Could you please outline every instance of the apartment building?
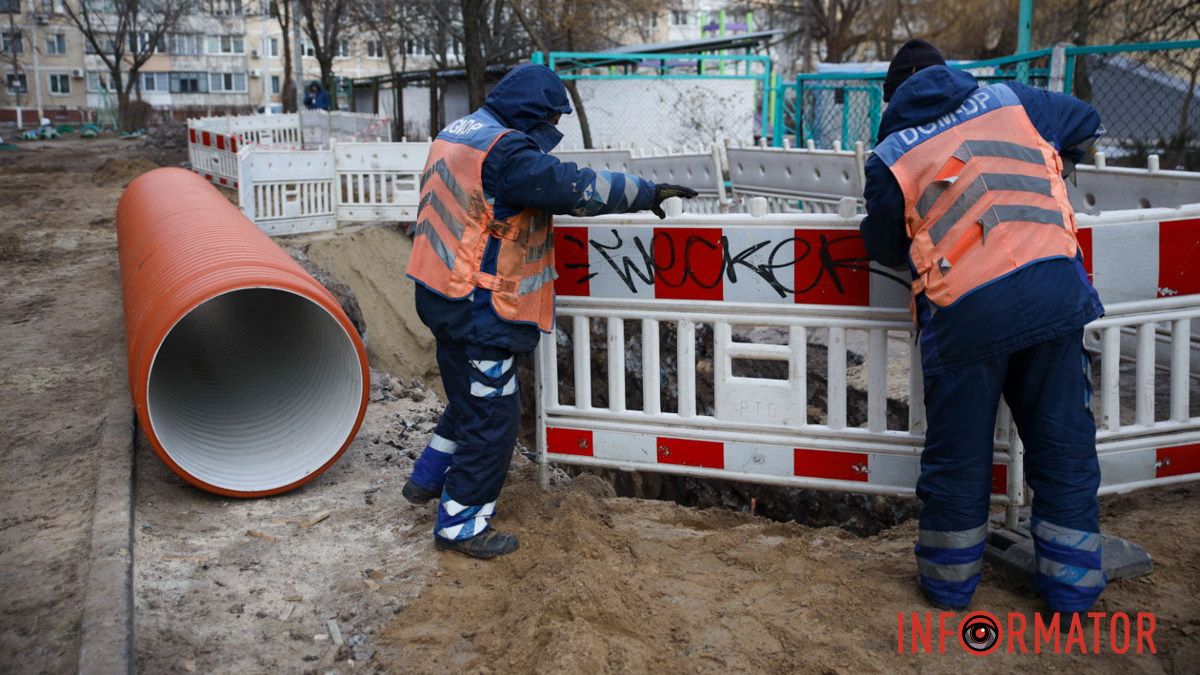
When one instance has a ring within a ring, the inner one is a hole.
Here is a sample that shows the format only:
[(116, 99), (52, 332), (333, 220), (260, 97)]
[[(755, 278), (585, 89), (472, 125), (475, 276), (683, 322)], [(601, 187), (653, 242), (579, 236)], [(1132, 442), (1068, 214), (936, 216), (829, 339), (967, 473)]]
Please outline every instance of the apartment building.
[[(251, 111), (280, 103), (287, 65), (283, 53), (284, 33), (268, 2), (244, 2), (240, 0), (206, 0), (204, 13), (187, 17), (157, 45), (140, 71), (133, 95), (159, 109), (171, 109), (189, 114), (224, 111)], [(34, 125), (41, 116), (56, 122), (88, 120), (117, 106), (111, 76), (103, 58), (64, 12), (63, 0), (0, 0), (0, 71), (4, 76), (0, 99), (0, 122), (15, 122), (19, 110), (25, 126)], [(390, 68), (381, 41), (368, 31), (346, 29), (334, 62), (335, 75), (346, 79), (386, 74)], [(409, 69), (426, 69), (440, 63), (461, 64), (461, 45), (447, 44), (441, 58), (433, 59), (433, 46), (425, 39), (397, 41), (397, 61)], [(303, 82), (320, 80), (320, 70), (308, 39), (301, 37)], [(113, 37), (101, 37), (100, 50), (111, 49)], [(149, 35), (128, 36), (131, 48)]]

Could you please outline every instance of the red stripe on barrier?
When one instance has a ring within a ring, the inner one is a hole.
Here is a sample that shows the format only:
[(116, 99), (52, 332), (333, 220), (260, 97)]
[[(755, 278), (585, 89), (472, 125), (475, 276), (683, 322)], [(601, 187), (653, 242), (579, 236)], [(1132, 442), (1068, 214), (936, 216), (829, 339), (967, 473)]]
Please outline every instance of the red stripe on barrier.
[(1176, 295), (1200, 293), (1200, 223), (1200, 219), (1186, 219), (1159, 223), (1159, 262), (1158, 297)]
[(589, 296), (591, 271), (589, 272), (588, 227), (555, 227), (553, 245), (556, 271), (558, 275), (554, 282), (555, 293), (560, 296)]
[(868, 259), (863, 240), (857, 232), (852, 233), (841, 230), (826, 230), (796, 229), (795, 234), (795, 257), (794, 274), (795, 302), (799, 304), (830, 304), (867, 306), (870, 302), (870, 277)]
[(211, 139), (210, 132), (204, 130), (201, 135), (202, 139), (202, 144), (205, 146), (211, 146)]
[(652, 243), (652, 251), (655, 267), (654, 291), (656, 299), (680, 299), (721, 301), (723, 297), (724, 253), (721, 241), (723, 231), (713, 228), (655, 228)]
[(1008, 490), (1007, 479), (1007, 465), (1001, 464), (994, 464), (992, 470), (992, 475), (991, 494), (1007, 494)]
[(207, 180), (211, 181), (213, 178), (214, 177), (210, 174), (205, 173), (204, 176)]
[(227, 179), (223, 177), (222, 177), (220, 178), (219, 179), (219, 183), (222, 185), (227, 185)]
[(657, 463), (704, 467), (718, 469), (724, 469), (724, 446), (722, 442), (703, 441), (687, 439), (678, 439), (663, 437), (657, 437), (656, 442)]
[(1077, 239), (1083, 259), (1084, 267), (1090, 282), (1094, 283), (1093, 258), (1093, 241), (1091, 228), (1077, 230)]
[(238, 141), (236, 136), (230, 136), (230, 151), (236, 154), (237, 150), (237, 145)]
[(216, 143), (217, 150), (225, 150), (225, 137), (221, 135), (216, 135), (215, 139)]
[(1158, 478), (1196, 473), (1200, 473), (1200, 444), (1185, 445), (1156, 449), (1156, 464), (1155, 477)]
[(547, 451), (550, 453), (583, 456), (594, 456), (594, 449), (593, 432), (589, 430), (581, 430), (562, 428), (553, 428), (547, 427), (546, 432)]
[(195, 129), (189, 129), (189, 137), (190, 143), (195, 144), (197, 141), (197, 135)]
[(794, 475), (810, 477), (864, 482), (868, 481), (868, 455), (864, 453), (812, 450), (795, 448), (794, 453)]

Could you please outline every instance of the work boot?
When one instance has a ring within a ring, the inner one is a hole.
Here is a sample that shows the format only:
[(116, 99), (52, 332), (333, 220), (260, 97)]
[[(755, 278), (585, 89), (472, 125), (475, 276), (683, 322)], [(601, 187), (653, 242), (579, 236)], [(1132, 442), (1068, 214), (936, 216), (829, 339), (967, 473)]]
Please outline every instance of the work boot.
[(419, 505), (426, 503), (441, 496), (441, 492), (421, 487), (414, 483), (410, 476), (406, 481), (401, 490), (402, 496), (412, 503)]
[(437, 549), (457, 551), (479, 559), (490, 559), (515, 551), (519, 546), (518, 538), (514, 535), (489, 528), (481, 534), (462, 540), (448, 540), (435, 536), (435, 545)]

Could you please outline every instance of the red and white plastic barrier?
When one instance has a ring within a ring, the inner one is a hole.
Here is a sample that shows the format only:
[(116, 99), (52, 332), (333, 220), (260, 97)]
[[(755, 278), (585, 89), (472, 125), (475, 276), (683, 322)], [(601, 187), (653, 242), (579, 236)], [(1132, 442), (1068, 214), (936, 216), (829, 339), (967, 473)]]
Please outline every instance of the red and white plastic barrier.
[[(868, 265), (856, 219), (814, 214), (689, 215), (676, 212), (663, 222), (643, 215), (557, 220), (555, 231), (559, 335), (543, 339), (538, 356), (539, 451), (545, 461), (715, 477), (831, 490), (913, 494), (925, 426), (919, 356), (908, 315), (907, 274)], [(1192, 335), (1200, 325), (1200, 204), (1171, 209), (1147, 209), (1078, 217), (1086, 263), (1109, 313), (1090, 327), (1102, 366), (1097, 406), (1104, 493), (1170, 482), (1200, 479), (1200, 411), (1192, 412), (1191, 382), (1200, 378), (1200, 343)], [(1003, 408), (997, 423), (994, 480), (995, 498), (1012, 506), (1024, 504), (1023, 448)], [(1136, 339), (1134, 381), (1121, 381), (1122, 337)], [(824, 363), (817, 368), (825, 393), (809, 391), (810, 359), (824, 347)], [(756, 360), (787, 364), (772, 378), (744, 365)], [(889, 405), (908, 400), (907, 421), (888, 414)], [(865, 415), (852, 415), (847, 401), (865, 394)], [(1154, 378), (1161, 371), (1169, 372), (1168, 407), (1155, 411), (1168, 381)], [(592, 339), (605, 339), (604, 357), (593, 359)], [(627, 388), (632, 376), (640, 378), (640, 398)], [(711, 339), (697, 340), (697, 332), (711, 330)]]

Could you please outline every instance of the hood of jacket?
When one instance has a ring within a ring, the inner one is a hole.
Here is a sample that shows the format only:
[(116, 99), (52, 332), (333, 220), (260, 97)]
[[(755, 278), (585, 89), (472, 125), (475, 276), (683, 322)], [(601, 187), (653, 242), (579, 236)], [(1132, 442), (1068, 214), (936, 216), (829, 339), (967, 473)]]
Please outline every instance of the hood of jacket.
[(897, 89), (887, 107), (882, 114), (878, 136), (880, 140), (899, 130), (928, 123), (956, 110), (979, 85), (973, 76), (965, 71), (943, 66), (932, 66), (923, 69), (914, 74)]
[(572, 109), (565, 86), (557, 74), (543, 65), (523, 64), (512, 70), (500, 80), (485, 100), (484, 107), (508, 127), (525, 134), (534, 140), (547, 153), (561, 141), (562, 135), (549, 120), (556, 115), (572, 113)]

